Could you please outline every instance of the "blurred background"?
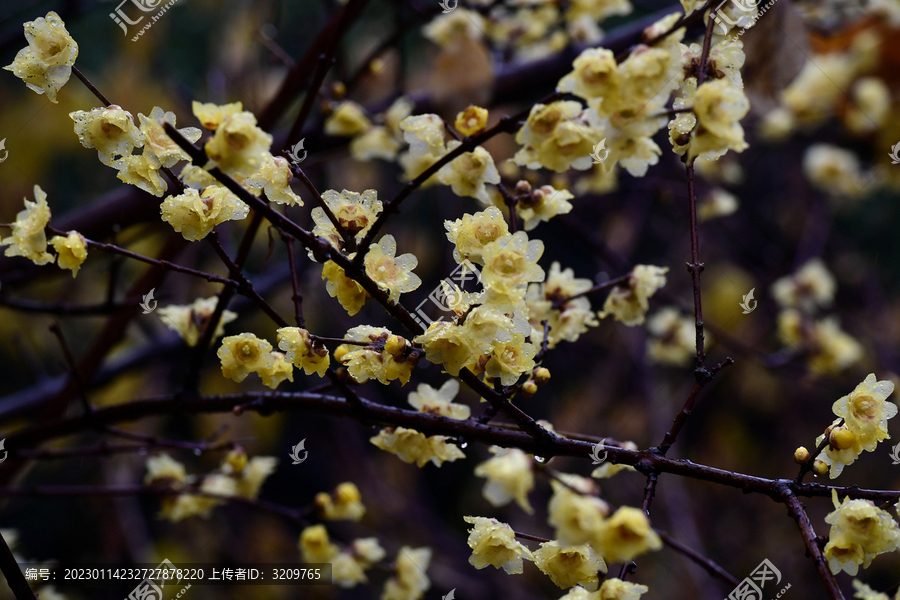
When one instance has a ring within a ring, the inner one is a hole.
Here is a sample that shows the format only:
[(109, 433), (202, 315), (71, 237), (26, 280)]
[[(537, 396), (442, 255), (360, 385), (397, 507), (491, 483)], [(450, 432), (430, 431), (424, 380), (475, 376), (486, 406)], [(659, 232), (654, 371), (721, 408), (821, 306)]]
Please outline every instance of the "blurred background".
[[(697, 193), (702, 205), (715, 205), (727, 193), (738, 206), (700, 223), (704, 315), (710, 337), (708, 365), (735, 358), (706, 389), (670, 456), (763, 477), (793, 478), (793, 449), (813, 442), (833, 418), (830, 405), (871, 373), (898, 381), (900, 336), (900, 168), (888, 155), (900, 139), (900, 59), (896, 0), (885, 0), (888, 14), (834, 1), (807, 3), (779, 0), (745, 36), (744, 82), (752, 110), (743, 121), (749, 148), (698, 170)], [(308, 507), (315, 494), (353, 480), (368, 511), (360, 523), (327, 523), (335, 539), (377, 536), (391, 559), (402, 545), (433, 548), (430, 599), (455, 589), (458, 599), (557, 598), (564, 594), (531, 564), (518, 576), (469, 566), (464, 515), (493, 516), (520, 531), (550, 538), (545, 505), (551, 494), (548, 478), (538, 476), (531, 517), (514, 505), (494, 509), (481, 495), (484, 480), (473, 475), (473, 467), (490, 456), (486, 447), (470, 443), (465, 460), (417, 469), (367, 443), (377, 431), (353, 420), (298, 413), (258, 414), (155, 417), (124, 425), (130, 431), (176, 439), (253, 438), (245, 447), (251, 456), (276, 456), (280, 464), (262, 488), (261, 499), (294, 508)], [(259, 117), (298, 59), (341, 7), (334, 1), (179, 0), (135, 42), (110, 17), (116, 2), (5, 0), (0, 7), (0, 63), (9, 64), (25, 43), (21, 25), (55, 9), (80, 47), (77, 65), (112, 102), (137, 115), (158, 106), (176, 112), (179, 127), (198, 126), (190, 102), (239, 102)], [(346, 139), (323, 134), (323, 119), (342, 90), (376, 116), (402, 93), (417, 103), (413, 113), (436, 112), (448, 122), (472, 102), (490, 109), (490, 124), (552, 92), (582, 46), (576, 35), (550, 41), (559, 26), (500, 42), (488, 36), (474, 38), (463, 48), (442, 48), (422, 35), (422, 27), (442, 11), (437, 2), (371, 0), (346, 35), (305, 130), (306, 170), (319, 190), (376, 190), (384, 202), (401, 190), (401, 167), (384, 161), (359, 162), (350, 156)], [(300, 526), (272, 514), (234, 503), (215, 509), (209, 519), (158, 520), (159, 499), (153, 496), (0, 498), (0, 527), (18, 531), (16, 553), (27, 560), (78, 562), (297, 562)], [(600, 281), (627, 273), (635, 263), (668, 266), (668, 285), (651, 300), (651, 314), (668, 305), (691, 314), (690, 243), (685, 169), (662, 131), (656, 136), (663, 155), (642, 179), (620, 171), (591, 186), (584, 173), (525, 172), (503, 162), (518, 150), (512, 136), (502, 134), (486, 144), (509, 186), (521, 178), (572, 189), (574, 210), (528, 233), (546, 244), (541, 266), (557, 261), (580, 277)], [(5, 70), (0, 73), (0, 134), (9, 157), (0, 164), (0, 222), (12, 222), (37, 183), (47, 192), (55, 225), (153, 257), (172, 233), (159, 216), (159, 199), (121, 182), (78, 142), (68, 113), (100, 105), (74, 76), (52, 104)], [(0, 257), (0, 436), (32, 423), (58, 394), (69, 368), (50, 324), (59, 321), (74, 356), (81, 357), (94, 345), (109, 315), (52, 315), (51, 303), (102, 304), (111, 291), (119, 302), (147, 266), (92, 250), (77, 279), (54, 266), (36, 267), (24, 259)], [(545, 359), (553, 381), (518, 406), (558, 430), (635, 442), (641, 449), (658, 444), (694, 383), (691, 368), (654, 364), (646, 357), (647, 330), (606, 319), (575, 343), (560, 343)], [(793, 522), (778, 503), (729, 488), (661, 475), (651, 522), (742, 579), (767, 557), (792, 586), (787, 598), (823, 597), (823, 590)], [(132, 319), (88, 386), (91, 402), (104, 406), (173, 393), (183, 376), (191, 352), (153, 313)], [(778, 333), (779, 308), (770, 286), (820, 257), (837, 282), (833, 305), (810, 316), (817, 321), (833, 316), (862, 349), (858, 360), (826, 373), (809, 364), (815, 348), (788, 349)], [(403, 298), (415, 308), (455, 266), (441, 223), (483, 207), (436, 185), (415, 193), (384, 230), (397, 238), (400, 253), (415, 253), (423, 286)], [(146, 456), (126, 455), (31, 461), (12, 476), (7, 468), (4, 485), (116, 485), (141, 483)], [(784, 91), (811, 61), (848, 54), (863, 35), (876, 41), (868, 63), (836, 78), (837, 93), (816, 95), (826, 105), (813, 117), (797, 113), (792, 127), (778, 126)], [(641, 558), (632, 580), (649, 586), (648, 599), (723, 598), (731, 591), (679, 554), (666, 548)], [(297, 254), (308, 329), (335, 338), (360, 323), (396, 328), (374, 301), (352, 318), (323, 289), (320, 266)], [(245, 271), (267, 300), (285, 316), (293, 314), (289, 268), (283, 243), (271, 245), (264, 228), (255, 240)], [(188, 592), (198, 599), (376, 598), (390, 573), (374, 570), (369, 583), (348, 591), (332, 587), (202, 587)], [(642, 27), (682, 7), (676, 3), (635, 0), (632, 13), (603, 20), (600, 44), (626, 50)], [(898, 490), (900, 472), (884, 443), (843, 472), (836, 484)], [(419, 382), (439, 387), (448, 377), (423, 359), (407, 386), (364, 383), (360, 395), (400, 408)], [(155, 289), (160, 307), (212, 296), (220, 286), (170, 272)], [(602, 496), (614, 505), (640, 505), (645, 477), (627, 472), (599, 482)], [(245, 300), (230, 305), (240, 316), (225, 329), (228, 336), (248, 330), (274, 341), (273, 323)], [(200, 385), (205, 395), (263, 388), (254, 377), (239, 385), (224, 378), (211, 352)], [(832, 166), (837, 175), (803, 166), (815, 143), (851, 152), (858, 164)], [(896, 584), (900, 556), (882, 555), (860, 577), (880, 591)], [(175, 262), (226, 275), (207, 244), (191, 244), (179, 253)], [(168, 451), (194, 474), (215, 470), (226, 452)], [(889, 94), (877, 117), (854, 86), (863, 78), (876, 79)], [(269, 128), (278, 145), (284, 139), (303, 98), (299, 94)], [(825, 536), (829, 498), (806, 502), (816, 532)], [(56, 586), (66, 599), (113, 598), (109, 589)], [(224, 247), (233, 253), (249, 220), (218, 227)], [(586, 461), (557, 457), (548, 465), (561, 472), (588, 475)], [(309, 193), (295, 186), (307, 206), (290, 210), (290, 217), (311, 228)], [(297, 372), (279, 391), (305, 390), (321, 382)], [(100, 439), (90, 431), (55, 442), (60, 447), (88, 445)], [(310, 458), (292, 466), (288, 453), (303, 438)], [(458, 399), (480, 414), (479, 397), (465, 388)], [(838, 190), (829, 177), (857, 176), (855, 188)], [(739, 303), (752, 288), (759, 307), (745, 315)], [(684, 42), (701, 37), (695, 24)], [(73, 396), (67, 414), (81, 411)], [(538, 17), (518, 15), (524, 27)], [(850, 578), (838, 576), (848, 596)], [(855, 109), (868, 114), (861, 127)]]

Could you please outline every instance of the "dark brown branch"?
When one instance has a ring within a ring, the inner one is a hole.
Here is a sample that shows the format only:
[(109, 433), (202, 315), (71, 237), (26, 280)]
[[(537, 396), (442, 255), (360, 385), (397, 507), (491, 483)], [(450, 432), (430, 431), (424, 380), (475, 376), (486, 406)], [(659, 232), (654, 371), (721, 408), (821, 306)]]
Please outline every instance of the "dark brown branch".
[(738, 579), (726, 571), (711, 559), (703, 555), (670, 536), (667, 532), (656, 529), (655, 531), (660, 537), (664, 544), (679, 552), (700, 566), (712, 576), (718, 578), (732, 587), (736, 587), (740, 583)]
[(112, 104), (88, 79), (78, 68), (73, 65), (72, 68), (72, 72), (105, 106), (111, 106)]
[(14, 595), (16, 600), (37, 600), (37, 598), (31, 589), (10, 548), (3, 536), (0, 533), (0, 570), (4, 575), (7, 583)]
[(787, 485), (779, 485), (778, 490), (788, 509), (789, 514), (795, 521), (800, 529), (807, 550), (807, 554), (814, 562), (817, 570), (825, 586), (830, 600), (845, 600), (843, 595), (818, 545), (814, 529), (801, 503), (793, 491)]

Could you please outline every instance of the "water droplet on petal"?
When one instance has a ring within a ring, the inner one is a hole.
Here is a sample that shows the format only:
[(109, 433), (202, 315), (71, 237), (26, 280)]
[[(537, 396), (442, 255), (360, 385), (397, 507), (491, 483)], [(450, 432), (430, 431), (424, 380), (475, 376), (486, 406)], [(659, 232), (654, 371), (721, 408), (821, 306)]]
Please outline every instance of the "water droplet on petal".
[(547, 459), (544, 457), (535, 455), (534, 458), (535, 461), (539, 463), (545, 463)]

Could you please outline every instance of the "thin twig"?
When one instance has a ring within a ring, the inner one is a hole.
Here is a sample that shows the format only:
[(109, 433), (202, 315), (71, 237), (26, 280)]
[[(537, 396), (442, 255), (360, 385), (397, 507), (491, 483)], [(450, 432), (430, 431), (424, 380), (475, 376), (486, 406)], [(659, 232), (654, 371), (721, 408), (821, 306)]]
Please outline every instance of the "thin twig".
[(112, 104), (88, 79), (78, 68), (73, 65), (71, 68), (73, 73), (105, 106), (111, 106)]
[(795, 521), (800, 529), (807, 550), (807, 554), (813, 561), (831, 600), (845, 600), (843, 595), (818, 545), (814, 529), (802, 505), (796, 495), (787, 486), (783, 485), (778, 487), (782, 500), (787, 506), (789, 514)]

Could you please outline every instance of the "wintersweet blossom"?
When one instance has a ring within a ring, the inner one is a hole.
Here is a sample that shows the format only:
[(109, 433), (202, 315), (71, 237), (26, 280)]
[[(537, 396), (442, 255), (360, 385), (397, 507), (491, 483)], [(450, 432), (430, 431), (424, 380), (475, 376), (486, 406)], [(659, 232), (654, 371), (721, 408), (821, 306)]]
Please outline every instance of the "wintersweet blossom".
[(739, 207), (739, 202), (736, 196), (721, 188), (717, 187), (711, 190), (706, 196), (702, 198), (698, 204), (697, 209), (698, 219), (703, 222), (716, 218), (730, 215), (736, 212)]
[(291, 190), (290, 184), (293, 178), (289, 163), (286, 158), (267, 155), (260, 169), (245, 180), (245, 185), (251, 189), (264, 189), (267, 198), (272, 202), (294, 206), (304, 206), (301, 198)]
[(242, 103), (238, 102), (222, 105), (217, 105), (213, 103), (203, 103), (196, 101), (192, 101), (192, 112), (201, 123), (204, 128), (213, 131), (217, 129), (224, 119), (242, 112), (243, 108)]
[[(190, 160), (189, 155), (166, 134), (161, 122), (165, 121), (174, 126), (176, 125), (176, 114), (171, 111), (163, 111), (162, 107), (154, 106), (149, 117), (138, 112), (140, 125), (139, 129), (143, 135), (144, 143), (143, 156), (154, 164), (157, 169), (161, 167), (171, 168), (177, 163), (183, 160)], [(193, 127), (178, 129), (180, 134), (193, 143), (201, 137), (202, 133), (200, 129)]]
[(447, 230), (447, 239), (455, 245), (454, 257), (458, 263), (467, 260), (484, 265), (482, 252), (486, 244), (509, 236), (508, 226), (500, 210), (496, 206), (491, 206), (482, 211), (471, 214), (463, 214), (462, 218), (454, 221), (445, 221), (444, 226)]
[(278, 462), (276, 457), (265, 456), (267, 457), (254, 457), (246, 461), (241, 461), (240, 469), (236, 469), (231, 466), (235, 462), (227, 457), (220, 468), (223, 473), (231, 475), (235, 481), (235, 495), (251, 499), (256, 499), (265, 480), (274, 472)]
[(339, 550), (337, 546), (331, 542), (327, 530), (324, 525), (319, 524), (311, 526), (305, 528), (301, 533), (298, 544), (304, 562), (319, 563), (330, 562), (330, 560), (336, 556)]
[(144, 155), (128, 155), (114, 161), (109, 165), (118, 170), (117, 178), (125, 183), (131, 184), (156, 197), (162, 197), (168, 189), (166, 182), (159, 173), (159, 164)]
[[(683, 366), (689, 364), (696, 350), (695, 333), (695, 324), (689, 317), (681, 315), (677, 308), (667, 307), (662, 309), (651, 317), (647, 323), (647, 330), (654, 337), (647, 339), (647, 349), (648, 357), (654, 362), (666, 365), (677, 366)], [(704, 336), (705, 344), (709, 342), (709, 336)]]
[(598, 115), (592, 108), (583, 109), (580, 103), (573, 101), (558, 101), (548, 105), (536, 104), (531, 110), (525, 124), (516, 135), (516, 142), (523, 146), (512, 159), (516, 164), (533, 169), (544, 167), (561, 173), (571, 168), (578, 170), (587, 170), (594, 164), (590, 155), (594, 146), (604, 137)]
[(63, 21), (56, 12), (50, 11), (46, 16), (24, 23), (24, 32), (29, 45), (17, 53), (13, 62), (3, 68), (12, 72), (26, 83), (27, 87), (39, 94), (46, 93), (49, 100), (54, 103), (58, 102), (56, 97), (58, 92), (71, 76), (72, 68), (78, 55), (78, 45), (67, 30)]
[(425, 383), (419, 384), (416, 391), (412, 392), (408, 395), (408, 403), (420, 412), (434, 414), (458, 420), (464, 420), (469, 418), (471, 414), (470, 406), (452, 402), (459, 391), (459, 381), (455, 379), (448, 379), (438, 390)]
[(502, 385), (514, 385), (523, 374), (532, 370), (535, 365), (534, 358), (537, 352), (537, 347), (525, 341), (525, 336), (517, 333), (510, 341), (495, 345), (492, 353), (485, 367), (486, 372), (490, 377), (501, 380)]
[[(892, 600), (887, 594), (877, 592), (861, 581), (854, 579), (852, 582), (853, 587), (856, 592), (853, 597), (862, 600)], [(897, 600), (897, 596), (893, 599), (893, 600)]]
[(772, 296), (782, 308), (800, 308), (806, 312), (812, 313), (816, 307), (825, 308), (832, 304), (836, 289), (835, 279), (821, 259), (816, 258), (807, 262), (793, 275), (783, 277), (775, 281), (771, 289)]
[(571, 298), (590, 289), (593, 285), (590, 279), (575, 278), (573, 270), (568, 268), (562, 271), (559, 262), (553, 262), (545, 281), (541, 284), (533, 284), (529, 287), (526, 302), (529, 309), (529, 319), (532, 329), (531, 337), (534, 343), (542, 342), (544, 337), (543, 320), (547, 321), (549, 326), (548, 347), (553, 348), (562, 340), (573, 342), (591, 326), (597, 326), (599, 322), (591, 308), (590, 301), (585, 297)]
[(602, 311), (598, 315), (601, 319), (611, 314), (619, 321), (628, 326), (640, 325), (644, 323), (646, 313), (649, 308), (649, 298), (666, 284), (665, 274), (669, 271), (668, 267), (659, 267), (651, 265), (636, 265), (627, 281), (627, 286), (617, 286), (612, 289), (607, 297)]
[[(372, 188), (361, 193), (344, 190), (339, 193), (334, 190), (327, 190), (322, 195), (322, 199), (345, 232), (361, 241), (382, 211), (384, 205), (377, 199), (377, 191)], [(315, 225), (312, 232), (316, 235), (325, 238), (331, 245), (340, 250), (345, 245), (342, 238), (322, 207), (314, 207), (311, 212)], [(310, 259), (314, 258), (310, 252)]]
[(806, 177), (818, 189), (832, 196), (843, 197), (853, 197), (862, 193), (866, 188), (867, 181), (861, 167), (859, 159), (851, 151), (827, 144), (813, 144), (806, 150), (803, 160), (803, 170)]
[(216, 354), (220, 358), (223, 376), (237, 382), (242, 382), (252, 372), (270, 369), (274, 360), (271, 354), (272, 346), (268, 341), (261, 339), (251, 333), (243, 333), (236, 336), (230, 336), (223, 339), (222, 344)]
[(272, 361), (270, 365), (259, 370), (258, 373), (263, 384), (272, 389), (276, 389), (281, 382), (285, 380), (293, 381), (293, 364), (289, 361), (285, 360), (285, 355), (277, 351), (271, 352)]
[(43, 265), (54, 261), (53, 255), (47, 252), (47, 242), (45, 230), (51, 218), (51, 211), (46, 200), (47, 194), (36, 184), (34, 190), (35, 201), (24, 200), (25, 209), (18, 213), (16, 219), (12, 224), (10, 237), (0, 239), (0, 246), (8, 246), (3, 254), (8, 257), (21, 256), (27, 258), (38, 265)]
[(330, 356), (326, 348), (320, 343), (311, 343), (309, 331), (296, 327), (282, 327), (277, 330), (277, 343), (279, 348), (285, 352), (285, 359), (298, 368), (303, 368), (308, 376), (315, 372), (322, 378), (330, 365)]
[(573, 70), (559, 81), (558, 87), (560, 91), (572, 93), (588, 101), (588, 105), (600, 114), (608, 114), (614, 111), (617, 101), (617, 94), (621, 79), (614, 53), (610, 50), (605, 48), (587, 48), (573, 61)]
[(519, 231), (511, 236), (499, 238), (486, 244), (482, 250), (484, 269), (482, 273), (483, 282), (491, 295), (503, 297), (513, 302), (524, 295), (529, 283), (544, 281), (544, 270), (536, 263), (543, 253), (544, 245), (540, 240), (530, 240), (525, 232)]
[(426, 573), (431, 560), (432, 552), (430, 548), (424, 547), (415, 549), (404, 545), (398, 552), (396, 560), (396, 570), (395, 575), (386, 581), (381, 598), (383, 600), (419, 600), (432, 584)]
[[(215, 311), (218, 301), (218, 297), (214, 296), (209, 298), (198, 298), (190, 305), (172, 305), (160, 308), (156, 313), (168, 328), (178, 333), (189, 347), (195, 347)], [(222, 314), (211, 342), (224, 334), (225, 325), (235, 320), (238, 314), (226, 309)]]
[(350, 316), (357, 314), (364, 304), (369, 295), (359, 283), (347, 276), (343, 268), (333, 261), (328, 260), (323, 266), (322, 279), (326, 279), (326, 290), (331, 297), (336, 297), (343, 308), (347, 311)]
[(205, 145), (206, 154), (221, 170), (241, 183), (262, 167), (268, 156), (273, 139), (271, 135), (259, 128), (255, 116), (246, 110), (223, 117), (214, 135)]
[(184, 465), (165, 453), (162, 453), (156, 456), (152, 456), (148, 458), (145, 465), (147, 470), (144, 480), (145, 485), (150, 486), (156, 484), (165, 483), (184, 484), (187, 480), (187, 473)]
[(479, 132), (485, 128), (488, 120), (488, 111), (482, 107), (471, 105), (463, 111), (458, 113), (454, 125), (457, 131), (465, 136), (471, 136)]
[(333, 111), (328, 117), (325, 122), (325, 133), (329, 135), (351, 137), (362, 133), (371, 127), (371, 122), (366, 116), (362, 107), (357, 103), (350, 101), (346, 101), (333, 107)]
[(75, 111), (68, 114), (74, 122), (74, 130), (83, 147), (97, 149), (100, 161), (110, 167), (117, 157), (123, 157), (131, 155), (134, 149), (144, 146), (144, 136), (133, 121), (132, 115), (116, 105), (100, 108), (94, 108), (89, 111)]
[(467, 330), (447, 321), (436, 321), (430, 324), (426, 332), (414, 338), (415, 342), (421, 345), (425, 352), (427, 360), (435, 364), (442, 365), (445, 371), (454, 376), (458, 376), (461, 369), (469, 363), (480, 352), (479, 348), (472, 338), (467, 335)]
[(900, 543), (900, 527), (888, 512), (877, 507), (870, 500), (844, 498), (843, 502), (838, 502), (837, 490), (832, 490), (832, 497), (835, 510), (825, 517), (825, 521), (830, 525), (829, 540), (823, 552), (832, 573), (836, 574), (842, 570), (853, 576), (857, 574), (860, 564), (866, 569), (876, 556), (883, 553), (895, 551)]
[(508, 574), (523, 574), (523, 559), (534, 560), (533, 555), (526, 546), (516, 541), (514, 530), (507, 524), (500, 522), (495, 519), (482, 517), (465, 516), (463, 520), (475, 526), (469, 530), (468, 545), (472, 550), (472, 554), (469, 558), (469, 563), (477, 569), (482, 569), (490, 565), (498, 569), (502, 568)]
[(446, 153), (445, 140), (445, 130), (443, 121), (437, 114), (423, 114), (405, 118), (399, 123), (399, 127), (403, 134), (403, 138), (409, 146), (409, 151), (411, 155), (416, 157), (429, 155), (433, 157), (438, 158)]
[(318, 493), (313, 500), (317, 511), (322, 518), (329, 520), (344, 520), (359, 521), (366, 512), (359, 490), (353, 482), (343, 482), (336, 488), (333, 495), (323, 492)]
[(623, 581), (617, 578), (612, 578), (604, 581), (599, 590), (597, 600), (639, 600), (641, 596), (650, 590), (647, 586)]
[(642, 510), (633, 507), (621, 506), (610, 517), (604, 520), (598, 533), (592, 544), (607, 562), (625, 562), (650, 551), (659, 550), (662, 546), (662, 541), (652, 528), (646, 515)]
[(531, 231), (541, 222), (548, 222), (552, 218), (561, 214), (568, 214), (574, 208), (569, 201), (575, 197), (567, 190), (555, 188), (549, 185), (545, 185), (531, 191), (529, 195), (516, 204), (516, 213), (523, 222), (524, 231)]
[(559, 541), (542, 542), (539, 549), (533, 553), (535, 565), (543, 572), (559, 587), (565, 589), (579, 584), (589, 590), (596, 590), (599, 582), (598, 573), (607, 573), (607, 563), (587, 544), (572, 546), (562, 546)]
[(484, 497), (495, 507), (504, 506), (514, 499), (523, 510), (531, 514), (533, 510), (528, 500), (528, 494), (534, 487), (533, 461), (531, 457), (521, 450), (515, 448), (505, 449), (493, 445), (489, 451), (496, 455), (475, 467), (474, 475), (487, 478), (483, 491)]
[(724, 155), (729, 149), (740, 153), (749, 146), (744, 140), (744, 132), (739, 122), (749, 111), (750, 106), (749, 101), (741, 88), (735, 87), (728, 79), (719, 79), (714, 81), (704, 82), (697, 90), (693, 100), (693, 105), (698, 124), (690, 144), (689, 158), (700, 156), (711, 159)]
[(564, 545), (577, 545), (591, 542), (601, 534), (604, 519), (610, 512), (610, 506), (596, 495), (600, 492), (598, 486), (589, 479), (573, 475), (561, 475), (566, 485), (555, 479), (550, 482), (554, 493), (548, 505), (548, 523), (556, 529), (555, 537)]
[[(490, 205), (490, 197), (486, 188), (486, 184), (500, 184), (500, 176), (490, 153), (479, 145), (473, 151), (464, 153), (441, 168), (436, 175), (441, 184), (450, 185), (452, 190), (456, 195), (476, 198), (484, 205)], [(447, 152), (453, 151), (462, 144), (458, 141), (452, 140), (447, 145)]]
[(87, 245), (84, 237), (76, 231), (69, 231), (65, 237), (61, 236), (54, 236), (50, 241), (58, 257), (58, 265), (62, 268), (72, 270), (73, 279), (77, 274), (81, 265), (87, 257)]
[(388, 302), (393, 304), (398, 302), (401, 294), (415, 290), (421, 285), (421, 279), (411, 271), (418, 265), (418, 259), (411, 253), (396, 256), (396, 242), (393, 236), (388, 234), (382, 237), (379, 243), (370, 247), (365, 257), (364, 263), (367, 274), (379, 287), (389, 292)]
[(394, 335), (387, 329), (362, 325), (347, 330), (346, 339), (361, 342), (368, 342), (365, 346), (355, 345), (349, 346), (349, 350), (343, 353), (339, 360), (347, 369), (350, 375), (357, 381), (361, 383), (371, 379), (376, 379), (385, 385), (395, 379), (400, 379), (403, 384), (407, 383), (418, 360), (419, 355), (404, 338)]
[(393, 162), (402, 144), (393, 136), (388, 128), (381, 126), (376, 126), (353, 138), (348, 146), (354, 159), (361, 161), (368, 161), (377, 158)]
[(819, 373), (839, 373), (861, 359), (863, 355), (863, 347), (851, 336), (841, 329), (838, 320), (833, 316), (816, 322), (795, 309), (785, 309), (778, 315), (779, 336), (788, 346), (800, 347), (808, 353), (808, 363), (810, 370)]
[(249, 207), (241, 201), (227, 188), (212, 185), (199, 192), (193, 188), (186, 188), (183, 194), (166, 198), (161, 205), (162, 219), (168, 223), (187, 240), (192, 241), (201, 240), (212, 231), (215, 226), (229, 220), (243, 220), (249, 213)]
[(379, 448), (396, 455), (406, 463), (416, 463), (419, 468), (430, 462), (439, 467), (446, 461), (452, 462), (458, 459), (465, 458), (465, 454), (455, 445), (447, 442), (448, 436), (427, 436), (415, 430), (401, 427), (394, 428), (389, 427), (383, 429), (374, 437), (370, 438), (370, 442)]
[(439, 15), (428, 24), (422, 31), (424, 36), (442, 47), (462, 38), (467, 38), (473, 40), (480, 40), (487, 28), (484, 16), (475, 11), (461, 8), (446, 14)]

